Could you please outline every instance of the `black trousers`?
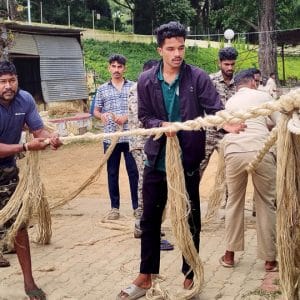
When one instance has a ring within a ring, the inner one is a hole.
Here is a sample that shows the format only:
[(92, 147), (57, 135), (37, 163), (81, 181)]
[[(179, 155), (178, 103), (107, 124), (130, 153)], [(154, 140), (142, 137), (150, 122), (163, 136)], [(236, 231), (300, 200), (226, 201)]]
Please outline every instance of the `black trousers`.
[[(141, 256), (140, 273), (147, 274), (158, 274), (160, 266), (160, 236), (162, 216), (167, 200), (167, 188), (166, 173), (146, 166), (144, 170), (143, 187), (143, 214), (141, 220), (141, 228), (142, 232), (141, 241)], [(198, 170), (190, 174), (185, 174), (186, 187), (191, 205), (191, 212), (189, 216), (189, 224), (195, 246), (198, 253), (199, 251), (201, 224), (199, 185), (200, 181), (199, 172)], [(190, 268), (183, 257), (182, 271), (186, 278), (192, 279), (194, 275)]]

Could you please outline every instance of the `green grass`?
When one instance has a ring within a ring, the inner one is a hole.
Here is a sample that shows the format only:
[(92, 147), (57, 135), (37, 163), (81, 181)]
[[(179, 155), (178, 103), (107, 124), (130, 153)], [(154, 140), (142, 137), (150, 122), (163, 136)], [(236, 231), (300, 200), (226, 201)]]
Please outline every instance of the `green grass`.
[[(87, 40), (83, 40), (85, 62), (87, 69), (95, 72), (97, 76), (97, 84), (107, 81), (110, 77), (110, 75), (107, 69), (107, 58), (113, 53), (119, 53), (125, 56), (128, 61), (127, 66), (126, 77), (131, 80), (136, 81), (140, 72), (141, 72), (143, 63), (150, 59), (159, 59), (155, 44), (150, 44), (123, 42), (103, 42), (89, 39)], [(186, 62), (197, 66), (203, 69), (208, 73), (214, 72), (218, 70), (217, 61), (217, 57), (218, 49), (212, 48), (208, 48), (188, 47), (186, 50)], [(239, 55), (236, 66), (236, 71), (243, 69), (253, 67), (258, 67), (258, 62), (257, 49), (251, 50), (248, 49), (247, 45), (242, 44), (238, 45), (234, 45), (239, 52)], [(300, 80), (300, 57), (287, 56), (285, 59), (285, 67), (286, 79), (293, 78)], [(278, 68), (279, 78), (282, 79), (282, 68), (281, 57), (278, 60)]]

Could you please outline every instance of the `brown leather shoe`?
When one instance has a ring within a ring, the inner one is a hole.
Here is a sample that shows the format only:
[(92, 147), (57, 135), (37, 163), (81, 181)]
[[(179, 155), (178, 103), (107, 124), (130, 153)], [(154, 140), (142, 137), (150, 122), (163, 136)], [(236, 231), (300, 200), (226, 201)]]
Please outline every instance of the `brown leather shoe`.
[(10, 265), (9, 261), (8, 260), (4, 258), (2, 254), (0, 254), (0, 268), (9, 267)]

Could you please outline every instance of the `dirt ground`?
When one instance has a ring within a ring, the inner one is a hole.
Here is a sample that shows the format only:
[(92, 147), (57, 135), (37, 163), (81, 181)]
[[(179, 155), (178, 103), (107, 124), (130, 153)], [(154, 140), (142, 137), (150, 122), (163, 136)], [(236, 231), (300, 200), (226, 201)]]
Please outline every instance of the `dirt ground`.
[[(77, 188), (84, 180), (88, 178), (97, 167), (103, 154), (102, 143), (97, 142), (91, 143), (77, 143), (63, 146), (56, 151), (47, 150), (42, 152), (40, 162), (42, 180), (45, 184), (47, 196), (50, 202), (55, 201), (68, 195)], [(213, 185), (216, 174), (218, 153), (214, 153), (202, 180), (200, 187), (200, 193), (202, 201), (206, 200)], [(104, 167), (99, 179), (84, 190), (81, 194), (83, 196), (89, 196), (99, 197), (103, 199), (109, 199), (107, 185), (106, 167)], [(130, 194), (127, 174), (122, 160), (120, 172), (120, 189), (121, 197), (129, 200)], [(251, 187), (247, 197), (251, 197)]]

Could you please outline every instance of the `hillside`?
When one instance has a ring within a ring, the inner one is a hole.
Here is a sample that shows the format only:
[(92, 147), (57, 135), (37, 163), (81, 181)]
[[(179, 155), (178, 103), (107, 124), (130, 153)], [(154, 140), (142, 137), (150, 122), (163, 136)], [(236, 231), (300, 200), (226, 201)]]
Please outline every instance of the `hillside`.
[[(119, 53), (124, 55), (128, 60), (126, 77), (131, 80), (137, 80), (139, 72), (141, 72), (143, 63), (149, 59), (159, 59), (156, 49), (156, 44), (151, 44), (124, 42), (116, 42), (98, 41), (91, 39), (87, 39), (83, 41), (85, 62), (87, 70), (95, 72), (97, 84), (102, 83), (108, 80), (110, 76), (107, 70), (107, 58), (113, 53)], [(212, 48), (200, 48), (193, 46), (186, 49), (186, 62), (200, 67), (209, 73), (217, 71), (217, 57), (218, 49)], [(257, 49), (248, 50), (246, 45), (235, 45), (235, 46), (239, 52), (236, 69), (237, 71), (242, 69), (259, 66), (258, 65)], [(300, 79), (300, 57), (286, 56), (285, 61), (286, 79), (293, 78)], [(278, 59), (278, 66), (279, 78), (282, 79), (282, 66), (281, 59)]]

